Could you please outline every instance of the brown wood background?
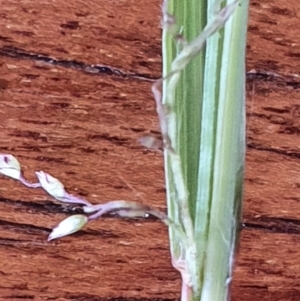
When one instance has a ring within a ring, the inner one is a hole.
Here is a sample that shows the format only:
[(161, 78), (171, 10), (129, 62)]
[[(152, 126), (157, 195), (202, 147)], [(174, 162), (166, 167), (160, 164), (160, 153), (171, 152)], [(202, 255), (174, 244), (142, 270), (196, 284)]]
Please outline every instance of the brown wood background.
[[(114, 199), (143, 200), (165, 211), (164, 181), (161, 155), (144, 149), (137, 142), (138, 138), (149, 133), (159, 136), (156, 114), (150, 90), (152, 80), (160, 76), (161, 59), (160, 38), (160, 0), (81, 1), (25, 0), (0, 1), (0, 152), (11, 153), (20, 159), (26, 177), (34, 181), (34, 171), (43, 170), (60, 179), (70, 193), (82, 195), (95, 204)], [(244, 221), (239, 254), (232, 289), (232, 301), (286, 301), (300, 300), (300, 124), (299, 120), (300, 110), (300, 10), (299, 0), (251, 0), (248, 45), (247, 49), (248, 145)], [(180, 290), (179, 274), (170, 266), (167, 231), (157, 220), (123, 220), (110, 217), (91, 223), (82, 231), (72, 236), (47, 244), (46, 239), (53, 226), (74, 211), (71, 207), (58, 204), (40, 190), (30, 190), (12, 180), (0, 176), (0, 300), (56, 300), (63, 301), (132, 300), (156, 300), (169, 301), (178, 299)], [(130, 189), (123, 179), (136, 190)]]

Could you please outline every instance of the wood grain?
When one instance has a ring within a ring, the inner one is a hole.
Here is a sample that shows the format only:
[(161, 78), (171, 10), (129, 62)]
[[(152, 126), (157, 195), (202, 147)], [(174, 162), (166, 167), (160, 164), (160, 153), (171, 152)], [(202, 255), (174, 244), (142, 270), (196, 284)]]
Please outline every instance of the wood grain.
[[(138, 142), (139, 137), (150, 134), (160, 137), (154, 103), (150, 90), (152, 80), (160, 76), (161, 63), (159, 1), (90, 1), (0, 1), (0, 79), (6, 83), (0, 100), (0, 152), (11, 153), (19, 158), (26, 178), (34, 182), (34, 171), (43, 170), (60, 179), (70, 193), (80, 195), (95, 203), (116, 199), (143, 200), (162, 210), (166, 209), (162, 158), (160, 154), (143, 149)], [(300, 81), (298, 76), (300, 51), (298, 1), (251, 0), (251, 4), (247, 53), (247, 75), (248, 143), (244, 214), (240, 247), (232, 289), (232, 301), (295, 301), (300, 299), (299, 275), (300, 193), (299, 113)], [(178, 300), (181, 280), (170, 264), (167, 229), (156, 220), (125, 220), (109, 217), (92, 223), (79, 233), (51, 243), (45, 241), (54, 224), (79, 209), (57, 203), (39, 189), (28, 189), (12, 180), (0, 176), (0, 300), (57, 300), (61, 301), (132, 300)], [(135, 188), (133, 192), (123, 179)]]

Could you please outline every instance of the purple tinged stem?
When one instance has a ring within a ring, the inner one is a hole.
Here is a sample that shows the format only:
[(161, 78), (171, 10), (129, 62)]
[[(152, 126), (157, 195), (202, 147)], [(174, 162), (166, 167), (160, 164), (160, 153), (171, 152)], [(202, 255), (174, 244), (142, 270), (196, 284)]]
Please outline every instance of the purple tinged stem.
[(115, 200), (117, 201), (111, 201), (107, 203), (103, 204), (94, 205), (93, 208), (98, 211), (97, 212), (89, 216), (89, 220), (94, 220), (109, 212), (122, 209), (136, 209), (132, 207), (132, 204), (136, 204), (134, 203), (128, 202), (120, 200)]
[(21, 176), (21, 178), (19, 179), (21, 183), (27, 187), (32, 188), (38, 188), (42, 187), (40, 183), (31, 183), (29, 182)]
[(62, 201), (76, 204), (81, 204), (91, 207), (89, 206), (94, 206), (91, 203), (81, 198), (75, 196), (66, 192), (65, 193), (64, 197)]
[[(103, 204), (94, 206), (95, 209), (97, 210), (97, 212), (93, 214), (88, 217), (89, 220), (94, 220), (109, 212), (113, 210), (115, 208), (111, 208), (111, 205), (110, 207), (108, 202), (107, 204)], [(96, 206), (98, 207), (96, 208), (95, 208)]]

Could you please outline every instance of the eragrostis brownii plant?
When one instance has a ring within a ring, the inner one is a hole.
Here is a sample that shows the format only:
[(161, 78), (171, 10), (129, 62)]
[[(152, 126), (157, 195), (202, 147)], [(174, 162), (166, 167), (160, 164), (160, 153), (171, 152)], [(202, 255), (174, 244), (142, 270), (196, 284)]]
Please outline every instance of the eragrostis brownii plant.
[[(73, 215), (65, 219), (56, 226), (48, 237), (48, 241), (68, 235), (78, 231), (90, 221), (101, 217), (106, 214), (116, 214), (122, 217), (145, 217), (152, 215), (158, 218), (169, 227), (170, 244), (172, 264), (181, 273), (182, 281), (181, 300), (214, 301), (223, 301), (228, 300), (241, 208), (245, 147), (245, 54), (248, 0), (169, 0), (165, 0), (162, 5), (163, 17), (163, 77), (154, 83), (152, 87), (162, 138), (164, 152), (168, 210), (168, 215), (145, 204), (123, 200), (114, 200), (101, 204), (92, 204), (86, 200), (68, 193), (61, 182), (44, 171), (36, 172), (38, 183), (30, 183), (23, 177), (20, 164), (16, 158), (10, 154), (0, 154), (0, 173), (19, 181), (29, 188), (41, 188), (58, 201), (82, 206), (82, 214)], [(160, 144), (152, 137), (143, 137), (140, 141), (146, 147), (156, 149)]]

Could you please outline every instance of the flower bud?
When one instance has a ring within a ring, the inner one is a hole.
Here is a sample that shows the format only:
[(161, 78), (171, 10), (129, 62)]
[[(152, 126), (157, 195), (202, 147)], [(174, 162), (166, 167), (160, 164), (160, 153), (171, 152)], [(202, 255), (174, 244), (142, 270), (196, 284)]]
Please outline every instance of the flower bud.
[(146, 136), (139, 138), (139, 140), (138, 140), (141, 145), (149, 149), (156, 150), (162, 149), (163, 148), (163, 144), (162, 140), (160, 140), (152, 136)]
[(65, 194), (65, 192), (64, 185), (57, 179), (46, 173), (42, 171), (38, 171), (40, 172), (36, 172), (36, 174), (42, 187), (48, 194), (56, 199), (60, 200), (60, 199), (64, 198)]
[(19, 180), (21, 177), (21, 167), (19, 162), (15, 157), (10, 154), (0, 154), (0, 173), (11, 178)]
[(77, 215), (73, 215), (68, 217), (62, 221), (53, 229), (48, 238), (48, 241), (72, 234), (78, 231), (85, 226), (88, 221), (88, 217), (84, 215), (78, 214)]

